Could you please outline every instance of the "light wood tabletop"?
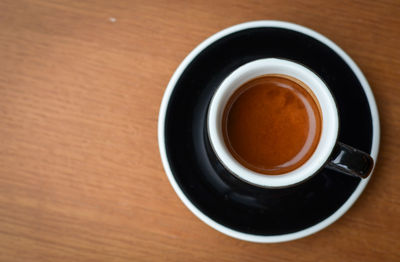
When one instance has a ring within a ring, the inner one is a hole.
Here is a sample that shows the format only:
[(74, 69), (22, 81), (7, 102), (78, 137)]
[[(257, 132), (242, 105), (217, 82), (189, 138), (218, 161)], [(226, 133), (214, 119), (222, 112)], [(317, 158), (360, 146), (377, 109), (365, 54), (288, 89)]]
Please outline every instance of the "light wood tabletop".
[[(259, 1), (69, 1), (47, 0), (28, 1), (2, 0), (0, 7), (0, 261), (400, 261), (400, 1), (297, 1), (281, 0)], [(364, 72), (376, 97), (381, 123), (381, 146), (376, 170), (365, 191), (349, 212), (328, 228), (304, 239), (274, 244), (256, 244), (234, 239), (217, 232), (196, 218), (181, 202), (169, 183), (162, 166), (158, 148), (157, 125), (159, 106), (168, 81), (183, 58), (205, 38), (229, 26), (243, 22), (262, 19), (282, 20), (297, 23), (318, 31), (335, 42), (351, 56)]]

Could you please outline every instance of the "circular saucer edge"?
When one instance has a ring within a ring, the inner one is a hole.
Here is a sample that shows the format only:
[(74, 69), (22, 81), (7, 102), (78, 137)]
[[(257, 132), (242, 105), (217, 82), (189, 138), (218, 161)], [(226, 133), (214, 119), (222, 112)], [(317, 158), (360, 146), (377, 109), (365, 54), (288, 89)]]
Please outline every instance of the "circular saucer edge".
[(293, 233), (270, 236), (262, 236), (245, 233), (233, 230), (216, 222), (200, 211), (197, 207), (192, 204), (179, 187), (170, 168), (165, 148), (164, 132), (166, 111), (170, 97), (176, 83), (187, 66), (198, 54), (208, 46), (219, 39), (227, 35), (241, 30), (258, 27), (275, 27), (293, 30), (309, 36), (321, 42), (330, 48), (335, 52), (346, 62), (360, 82), (367, 98), (372, 117), (372, 124), (373, 132), (371, 152), (372, 157), (376, 161), (378, 153), (380, 136), (379, 117), (374, 97), (367, 81), (361, 71), (355, 63), (343, 50), (330, 40), (324, 36), (308, 28), (292, 23), (277, 21), (255, 21), (236, 25), (223, 30), (211, 36), (196, 47), (181, 63), (173, 75), (164, 94), (160, 108), (158, 124), (158, 136), (159, 148), (163, 165), (170, 183), (181, 200), (199, 219), (215, 229), (225, 234), (238, 239), (254, 242), (267, 243), (281, 242), (288, 241), (304, 237), (319, 231), (333, 223), (345, 213), (354, 203), (361, 194), (368, 182), (370, 178), (361, 181), (356, 189), (344, 204), (333, 214), (324, 220), (310, 227)]

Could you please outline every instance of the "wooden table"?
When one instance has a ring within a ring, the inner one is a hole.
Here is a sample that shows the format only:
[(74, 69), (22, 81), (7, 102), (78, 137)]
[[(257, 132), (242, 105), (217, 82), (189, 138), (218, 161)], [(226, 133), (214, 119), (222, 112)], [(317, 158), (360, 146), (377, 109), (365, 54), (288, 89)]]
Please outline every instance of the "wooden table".
[[(8, 0), (0, 2), (0, 261), (400, 261), (400, 1), (290, 1), (286, 0), (252, 1), (65, 1), (52, 0), (23, 1)], [(242, 22), (260, 19), (284, 20), (304, 25), (322, 33), (342, 47), (360, 66), (370, 83), (377, 100), (382, 129), (381, 148), (375, 174), (361, 197), (345, 216), (323, 231), (303, 239), (279, 244), (255, 244), (233, 239), (215, 231), (196, 218), (178, 199), (168, 181), (160, 160), (157, 141), (157, 117), (162, 96), (170, 77), (183, 58), (200, 42), (212, 34), (226, 27)]]

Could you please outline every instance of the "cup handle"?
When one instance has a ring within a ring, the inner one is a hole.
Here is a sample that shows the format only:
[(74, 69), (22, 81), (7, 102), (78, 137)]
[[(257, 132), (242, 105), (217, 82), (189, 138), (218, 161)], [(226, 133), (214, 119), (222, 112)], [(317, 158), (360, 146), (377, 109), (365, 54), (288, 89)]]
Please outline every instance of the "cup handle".
[(349, 146), (342, 143), (338, 142), (335, 147), (326, 167), (333, 170), (349, 175), (364, 178), (368, 177), (372, 170), (374, 163), (374, 161), (370, 155), (362, 151)]

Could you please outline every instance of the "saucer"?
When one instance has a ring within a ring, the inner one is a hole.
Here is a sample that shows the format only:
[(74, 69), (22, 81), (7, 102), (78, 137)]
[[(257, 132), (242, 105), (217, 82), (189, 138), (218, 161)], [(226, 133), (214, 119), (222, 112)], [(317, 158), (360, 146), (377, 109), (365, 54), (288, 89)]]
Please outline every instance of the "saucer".
[(315, 175), (301, 184), (287, 188), (275, 189), (260, 188), (241, 181), (227, 171), (216, 157), (208, 141), (206, 129), (206, 116), (209, 103), (217, 87), (234, 70), (245, 63), (262, 58), (278, 58), (287, 59), (304, 65), (316, 73), (328, 86), (336, 101), (339, 112), (339, 141), (369, 153), (376, 162), (379, 145), (379, 118), (373, 94), (362, 72), (346, 53), (330, 40), (316, 32), (298, 25), (280, 21), (257, 21), (237, 25), (218, 32), (203, 42), (190, 53), (180, 65), (172, 77), (165, 92), (160, 109), (158, 128), (159, 147), (164, 168), (171, 184), (183, 203), (201, 220), (215, 229), (232, 237), (244, 240), (263, 243), (289, 241), (312, 234), (330, 225), (346, 212), (361, 194), (369, 179), (362, 180), (327, 169), (322, 169)]

